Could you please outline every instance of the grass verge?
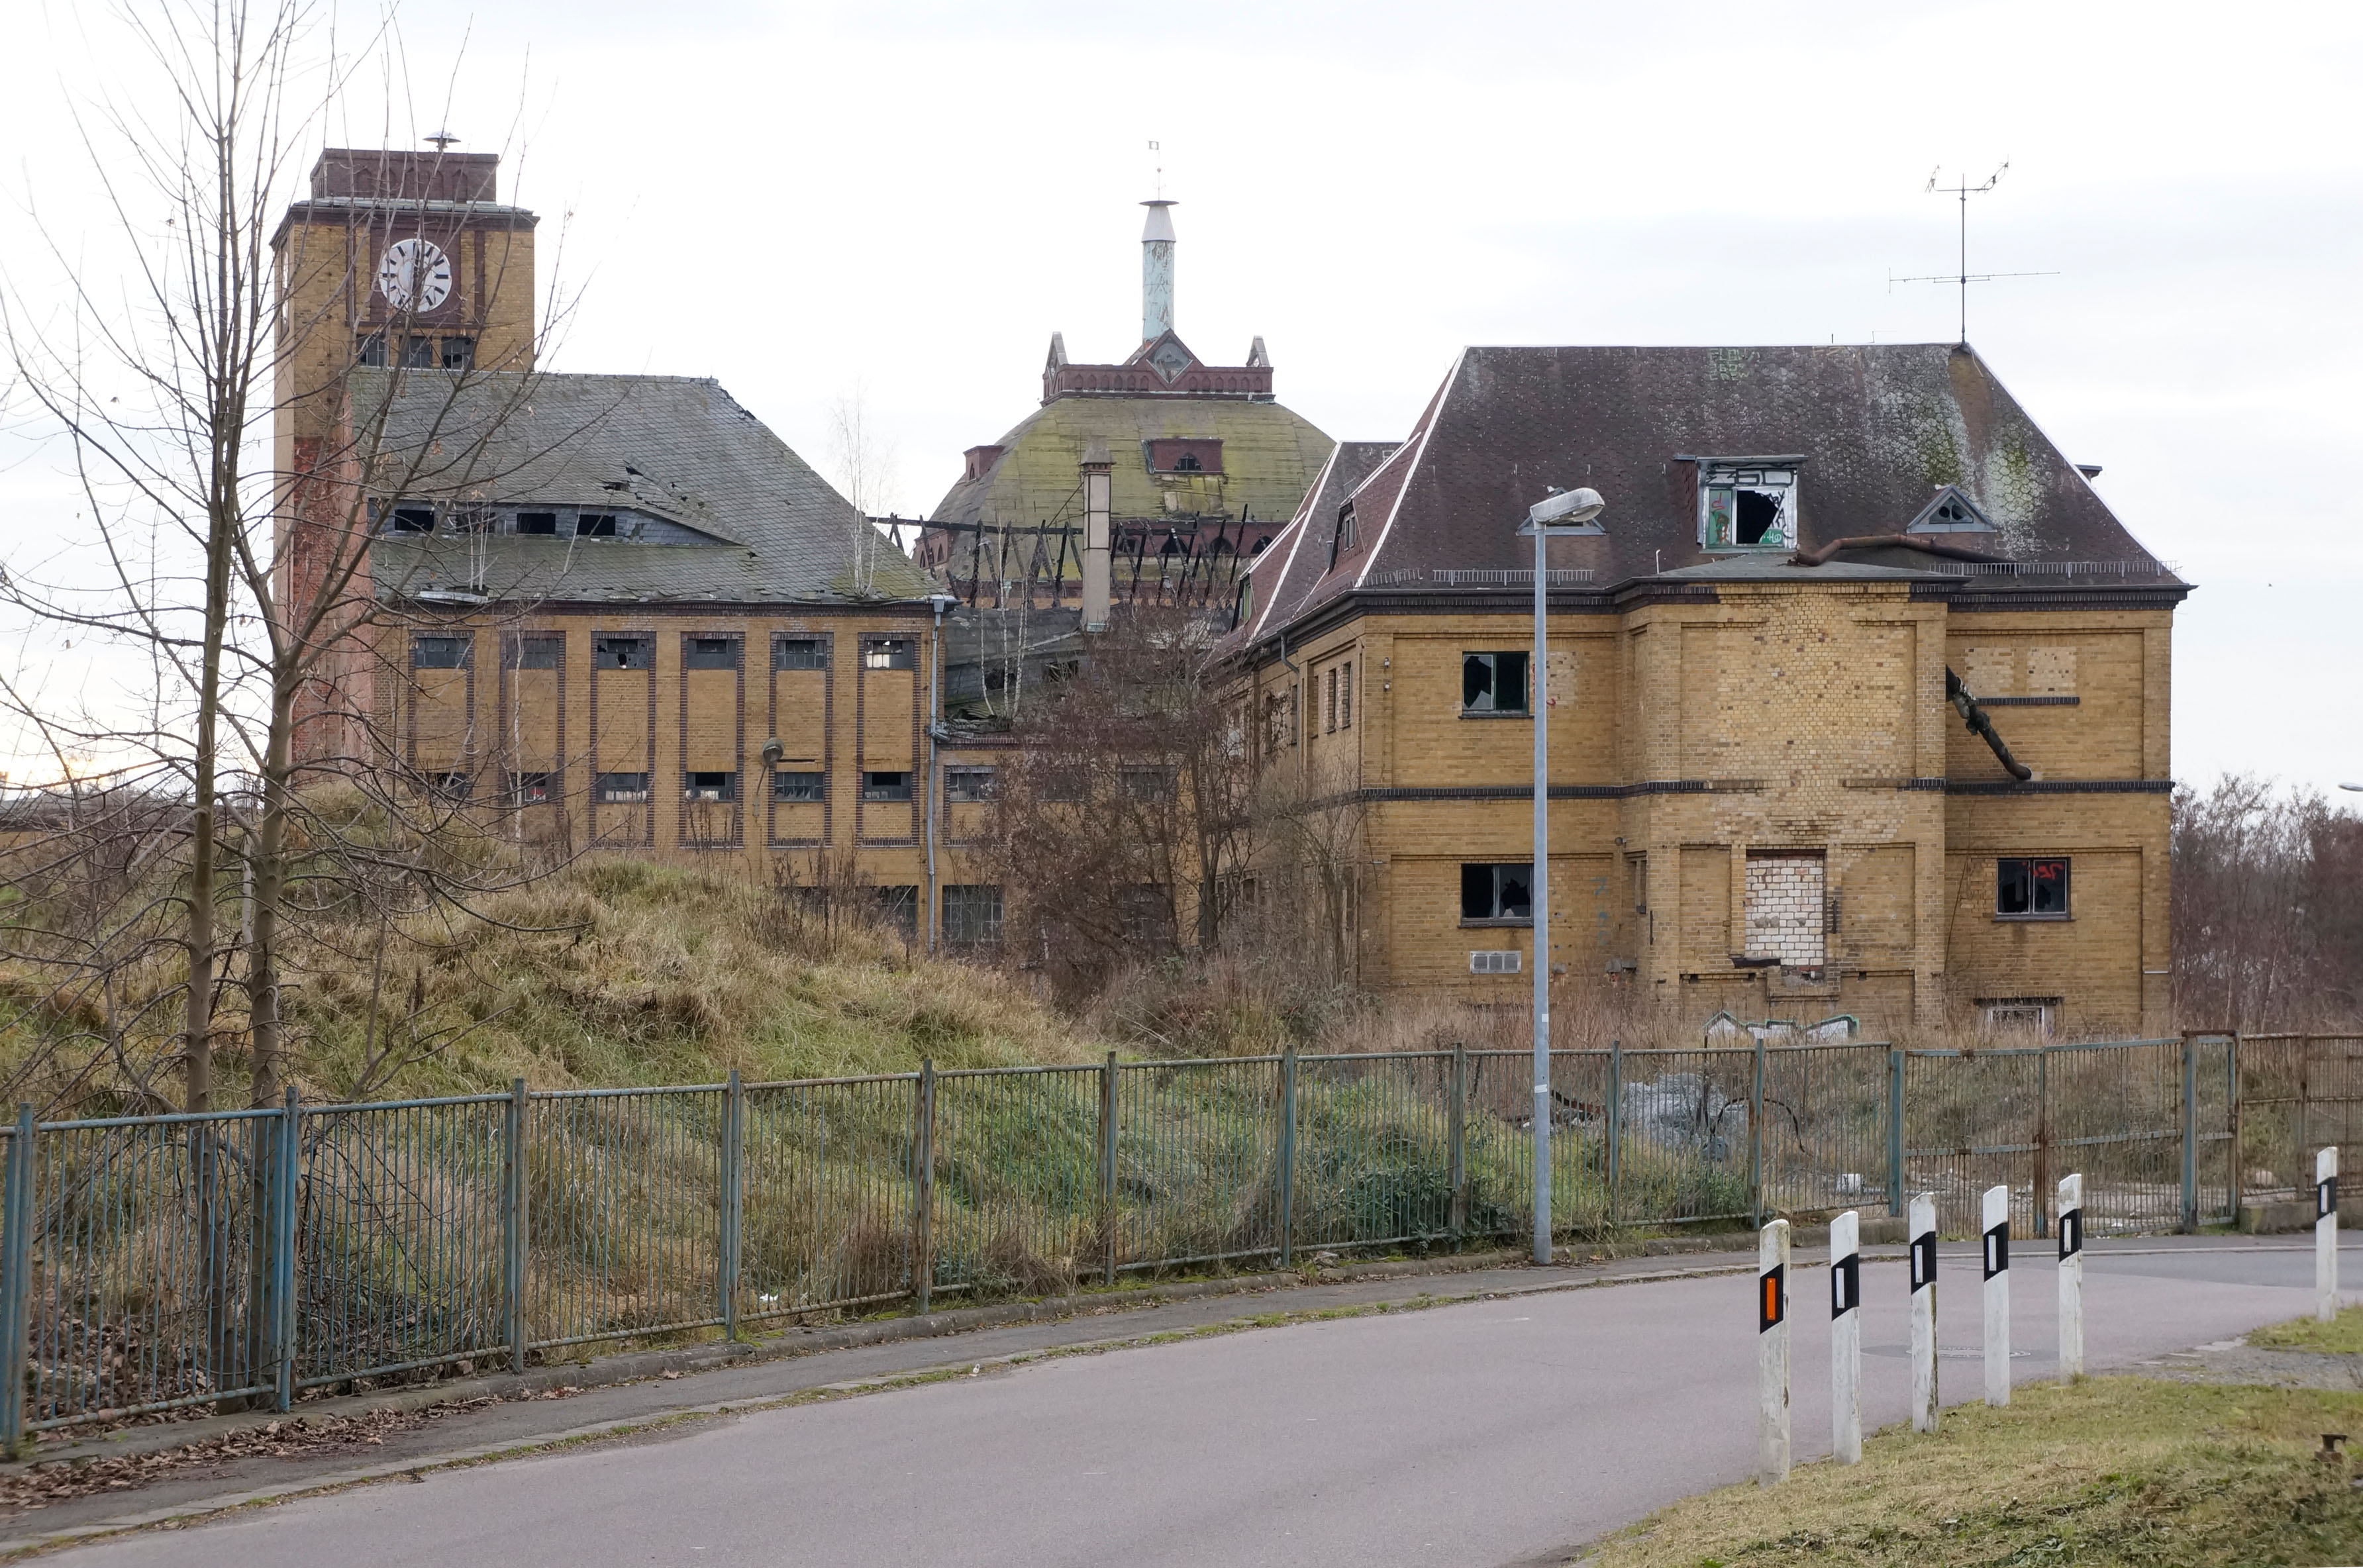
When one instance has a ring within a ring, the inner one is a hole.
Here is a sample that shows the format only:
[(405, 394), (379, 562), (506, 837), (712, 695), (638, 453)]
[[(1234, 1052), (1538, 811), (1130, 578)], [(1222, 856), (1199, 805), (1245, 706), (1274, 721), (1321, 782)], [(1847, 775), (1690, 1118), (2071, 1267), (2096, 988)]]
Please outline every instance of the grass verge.
[(1769, 1568), (1788, 1564), (1938, 1568), (2014, 1564), (2135, 1565), (2324, 1564), (2363, 1562), (2363, 1494), (2353, 1485), (2347, 1460), (2328, 1465), (2314, 1458), (2324, 1432), (2363, 1432), (2363, 1394), (2250, 1386), (2200, 1386), (2113, 1376), (2023, 1388), (2005, 1409), (1969, 1406), (1947, 1411), (1935, 1437), (1896, 1430), (1869, 1440), (1861, 1465), (1810, 1464), (1771, 1492), (1744, 1484), (1681, 1502), (1575, 1559), (1589, 1568)]
[(2347, 1307), (2328, 1323), (2309, 1317), (2258, 1329), (2247, 1337), (2251, 1347), (2325, 1353), (2363, 1354), (2363, 1307)]

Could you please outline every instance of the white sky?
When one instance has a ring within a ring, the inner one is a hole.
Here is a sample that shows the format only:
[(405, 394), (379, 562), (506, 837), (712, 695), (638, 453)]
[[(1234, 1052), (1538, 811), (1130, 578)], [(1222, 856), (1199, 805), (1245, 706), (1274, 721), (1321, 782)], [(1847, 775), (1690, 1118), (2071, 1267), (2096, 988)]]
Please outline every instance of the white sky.
[[(1080, 359), (1117, 359), (1137, 342), (1139, 199), (1151, 193), (1148, 139), (1159, 139), (1181, 237), (1178, 326), (1201, 355), (1232, 363), (1263, 333), (1283, 400), (1337, 438), (1400, 437), (1463, 344), (1951, 340), (1955, 291), (1886, 282), (1953, 265), (1956, 207), (1922, 191), (1931, 171), (2010, 173), (1969, 214), (1972, 270), (2058, 271), (1972, 290), (1969, 337), (2072, 459), (2106, 465), (2098, 488), (2137, 536), (2201, 586), (2176, 620), (2175, 773), (2188, 781), (2246, 767), (2318, 787), (2363, 777), (2363, 520), (2357, 393), (2363, 146), (2352, 125), (2363, 7), (2325, 5), (1528, 5), (1035, 2), (850, 6), (553, 1), (414, 9), (401, 19), (413, 109), (356, 101), (327, 140), (405, 144), (447, 118), (467, 150), (505, 152), (504, 195), (542, 212), (544, 248), (582, 298), (551, 369), (711, 375), (824, 467), (828, 403), (858, 390), (898, 451), (897, 508), (924, 512), (956, 475), (961, 447), (995, 438), (1033, 407), (1050, 331)], [(39, 264), (22, 238), (27, 192), (55, 232), (105, 250), (86, 163), (60, 132), (61, 97), (137, 86), (87, 9), (56, 1), (11, 41), (23, 94), (0, 104), (3, 267)], [(21, 425), (0, 452), (0, 559), (76, 528), (60, 451), (25, 452)]]

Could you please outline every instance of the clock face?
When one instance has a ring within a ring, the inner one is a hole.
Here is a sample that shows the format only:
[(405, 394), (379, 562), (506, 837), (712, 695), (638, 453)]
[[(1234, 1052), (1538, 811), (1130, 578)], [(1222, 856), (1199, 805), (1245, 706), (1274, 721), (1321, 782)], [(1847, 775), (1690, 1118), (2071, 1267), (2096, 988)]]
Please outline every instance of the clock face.
[(451, 292), (452, 269), (449, 258), (437, 245), (422, 238), (405, 238), (391, 245), (384, 253), (377, 272), (376, 287), (395, 310), (432, 311), (443, 304)]

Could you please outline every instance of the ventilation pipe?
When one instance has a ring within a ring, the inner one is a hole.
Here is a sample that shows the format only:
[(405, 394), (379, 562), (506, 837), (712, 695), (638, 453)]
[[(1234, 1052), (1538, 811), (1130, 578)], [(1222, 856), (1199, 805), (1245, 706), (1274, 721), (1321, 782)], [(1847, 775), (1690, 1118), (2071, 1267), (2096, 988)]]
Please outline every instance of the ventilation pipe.
[(1177, 203), (1162, 198), (1141, 203), (1149, 209), (1143, 235), (1143, 342), (1152, 341), (1174, 326), (1175, 254), (1176, 236), (1168, 210)]
[(1109, 623), (1112, 569), (1111, 504), (1112, 466), (1106, 440), (1095, 436), (1087, 442), (1080, 469), (1085, 513), (1082, 555), (1082, 630), (1086, 633), (1104, 632)]

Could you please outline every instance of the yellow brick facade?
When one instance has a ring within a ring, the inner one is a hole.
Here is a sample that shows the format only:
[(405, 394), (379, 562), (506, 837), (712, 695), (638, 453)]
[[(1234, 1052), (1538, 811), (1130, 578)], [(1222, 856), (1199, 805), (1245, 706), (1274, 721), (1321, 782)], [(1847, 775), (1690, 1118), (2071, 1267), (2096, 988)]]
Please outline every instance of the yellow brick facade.
[[(2043, 999), (2064, 1032), (2159, 1031), (2167, 1026), (2169, 610), (1958, 613), (1899, 581), (1734, 582), (1636, 599), (1616, 613), (1554, 615), (1548, 686), (1553, 790), (1551, 896), (1554, 972), (1616, 974), (1681, 1016), (1814, 1019), (1850, 1011), (1873, 1029), (1937, 1025), (1995, 1001)], [(1309, 796), (1359, 802), (1370, 855), (1359, 949), (1365, 983), (1515, 1002), (1528, 995), (1533, 957), (1528, 926), (1462, 920), (1460, 867), (1531, 858), (1532, 720), (1461, 712), (1463, 655), (1532, 649), (1532, 613), (1495, 607), (1394, 613), (1366, 599), (1288, 649), (1295, 671), (1267, 657), (1251, 672), (1261, 766), (1293, 775)], [(1749, 858), (1781, 853), (1815, 856), (1827, 899), (1822, 966), (1745, 967)], [(1994, 865), (2000, 856), (2069, 857), (2073, 900), (2064, 921), (1997, 917)], [(1998, 793), (2009, 778), (1944, 700), (1947, 662), (1980, 695), (2006, 699), (1991, 714), (2036, 780)], [(1517, 949), (1522, 974), (1471, 974), (1472, 950)], [(1337, 723), (1335, 681), (1353, 684), (1350, 725)]]

